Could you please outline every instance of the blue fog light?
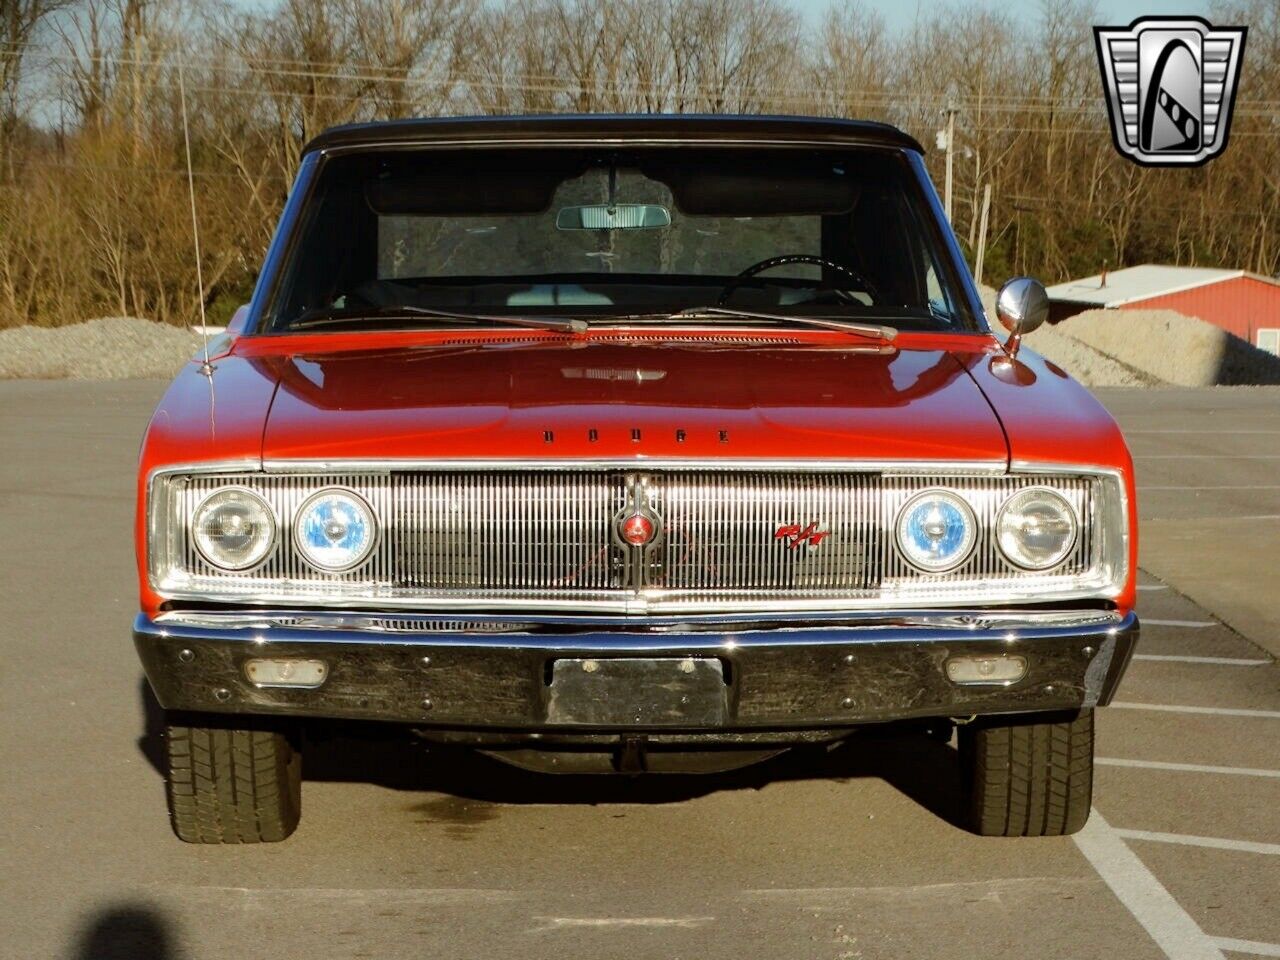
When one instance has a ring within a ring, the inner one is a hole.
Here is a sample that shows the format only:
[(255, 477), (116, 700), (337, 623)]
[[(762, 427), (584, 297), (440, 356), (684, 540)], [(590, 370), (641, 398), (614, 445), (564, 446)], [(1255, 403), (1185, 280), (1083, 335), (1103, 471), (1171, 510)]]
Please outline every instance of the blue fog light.
[(962, 498), (944, 491), (936, 490), (921, 493), (908, 502), (900, 514), (897, 527), (897, 540), (902, 554), (911, 564), (924, 571), (932, 573), (943, 572), (956, 568), (966, 560), (972, 551), (976, 538), (976, 521), (972, 510)]
[(296, 549), (307, 563), (323, 571), (340, 572), (352, 569), (366, 560), (374, 546), (377, 530), (376, 518), (368, 504), (354, 493), (342, 490), (325, 490), (314, 495), (305, 502), (299, 511), (294, 531)]

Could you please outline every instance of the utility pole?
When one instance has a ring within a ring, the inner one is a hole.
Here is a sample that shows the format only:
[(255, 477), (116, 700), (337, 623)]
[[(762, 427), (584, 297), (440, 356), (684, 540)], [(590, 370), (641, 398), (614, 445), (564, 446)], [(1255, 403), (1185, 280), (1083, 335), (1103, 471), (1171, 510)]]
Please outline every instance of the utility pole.
[(952, 224), (952, 201), (954, 138), (956, 108), (954, 95), (949, 91), (945, 109), (947, 115), (945, 185), (944, 192), (944, 211), (949, 224)]
[(992, 187), (989, 181), (984, 188), (980, 219), (974, 274), (977, 283), (982, 284), (985, 255), (985, 251)]

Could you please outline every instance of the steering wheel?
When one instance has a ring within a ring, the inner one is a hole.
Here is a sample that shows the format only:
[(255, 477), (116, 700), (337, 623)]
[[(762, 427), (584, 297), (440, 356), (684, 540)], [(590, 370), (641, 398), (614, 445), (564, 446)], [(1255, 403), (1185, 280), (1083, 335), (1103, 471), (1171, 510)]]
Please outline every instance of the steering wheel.
[(873, 284), (862, 275), (851, 268), (820, 256), (805, 254), (790, 254), (771, 257), (760, 261), (745, 268), (724, 286), (717, 300), (717, 306), (723, 306), (738, 287), (748, 280), (762, 272), (781, 266), (800, 263), (818, 266), (837, 272), (854, 281), (859, 289), (871, 296), (873, 300), (879, 300), (878, 295)]

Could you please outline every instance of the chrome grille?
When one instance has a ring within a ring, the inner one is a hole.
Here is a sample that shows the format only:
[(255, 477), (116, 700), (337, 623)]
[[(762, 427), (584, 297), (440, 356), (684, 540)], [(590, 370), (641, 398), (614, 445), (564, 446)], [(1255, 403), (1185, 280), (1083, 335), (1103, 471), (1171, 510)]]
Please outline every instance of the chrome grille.
[[(1115, 580), (1116, 541), (1104, 550), (1099, 502), (1104, 493), (1121, 498), (1113, 477), (1014, 475), (969, 476), (887, 472), (712, 469), (629, 470), (587, 467), (582, 469), (369, 471), (338, 473), (199, 473), (169, 478), (153, 519), (153, 537), (161, 546), (153, 571), (159, 591), (170, 597), (440, 608), (552, 608), (633, 612), (753, 608), (851, 608), (903, 601), (925, 606), (957, 601), (988, 602), (1081, 595), (1082, 588), (1103, 589)], [(280, 532), (276, 550), (262, 566), (248, 572), (226, 573), (206, 563), (188, 536), (187, 522), (205, 496), (229, 484), (259, 491), (275, 511)], [(341, 574), (321, 573), (304, 564), (292, 546), (292, 528), (298, 509), (312, 493), (329, 486), (351, 487), (365, 497), (381, 519), (381, 536), (367, 563)], [(1049, 485), (1069, 500), (1079, 516), (1081, 533), (1068, 559), (1048, 575), (1028, 573), (1008, 564), (996, 547), (993, 531), (997, 510), (1015, 490), (1034, 485)], [(926, 575), (909, 566), (895, 548), (893, 530), (899, 511), (914, 494), (930, 487), (946, 487), (967, 499), (980, 523), (976, 548), (963, 566), (946, 574)], [(626, 545), (617, 534), (619, 520), (640, 505), (657, 520), (658, 535), (643, 549)], [(824, 535), (817, 545), (777, 537), (780, 526), (808, 526)]]
[[(821, 596), (863, 595), (877, 587), (879, 579), (876, 546), (881, 521), (879, 477), (863, 474), (717, 473), (674, 473), (655, 481), (654, 508), (665, 521), (665, 541), (657, 552), (661, 560), (647, 571), (651, 586), (693, 598), (708, 593), (720, 596)], [(791, 546), (774, 535), (782, 525), (813, 523), (828, 534), (818, 546)]]
[(419, 474), (396, 475), (391, 479), (396, 510), (388, 526), (395, 571), (395, 586), (410, 590), (515, 594), (562, 595), (569, 599), (598, 597), (621, 586), (608, 547), (612, 519), (623, 505), (626, 489), (619, 476), (586, 472), (561, 473)]

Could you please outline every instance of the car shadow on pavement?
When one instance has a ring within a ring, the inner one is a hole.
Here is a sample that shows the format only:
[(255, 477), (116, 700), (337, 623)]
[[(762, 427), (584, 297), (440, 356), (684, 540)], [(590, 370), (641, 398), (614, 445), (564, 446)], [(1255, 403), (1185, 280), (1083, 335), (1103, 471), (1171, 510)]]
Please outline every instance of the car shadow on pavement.
[(153, 906), (138, 904), (123, 904), (96, 911), (83, 925), (69, 956), (70, 960), (177, 960), (181, 956), (176, 945), (176, 937), (171, 923)]
[[(723, 791), (756, 789), (784, 781), (881, 779), (950, 824), (960, 826), (961, 775), (956, 749), (924, 733), (912, 731), (886, 733), (883, 728), (871, 728), (833, 746), (799, 746), (768, 760), (728, 772), (709, 774), (590, 775), (533, 773), (468, 749), (428, 745), (395, 728), (375, 724), (329, 724), (329, 735), (308, 739), (303, 753), (303, 776), (306, 781), (364, 782), (407, 792), (436, 793), (459, 799), (499, 805), (544, 804), (674, 803)], [(139, 683), (144, 727), (137, 746), (152, 768), (164, 775), (164, 714), (144, 677)], [(357, 735), (344, 737), (344, 728)]]
[(868, 731), (832, 747), (802, 747), (788, 750), (774, 758), (732, 771), (707, 774), (648, 774), (637, 776), (617, 774), (546, 774), (527, 771), (473, 751), (392, 740), (371, 740), (340, 737), (308, 742), (303, 761), (304, 780), (372, 783), (401, 791), (440, 794), (457, 799), (496, 805), (554, 804), (599, 805), (614, 803), (674, 803), (724, 791), (761, 789), (770, 784), (789, 781), (881, 779), (953, 826), (960, 826), (961, 775), (956, 750), (925, 734), (905, 733), (889, 736)]
[(144, 730), (137, 740), (138, 749), (152, 768), (163, 775), (165, 768), (165, 749), (164, 738), (165, 724), (163, 708), (158, 703), (146, 677), (142, 676), (139, 681), (139, 692)]

